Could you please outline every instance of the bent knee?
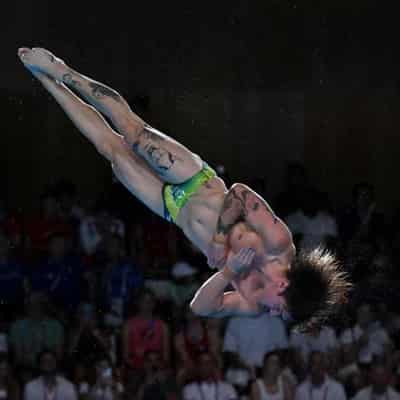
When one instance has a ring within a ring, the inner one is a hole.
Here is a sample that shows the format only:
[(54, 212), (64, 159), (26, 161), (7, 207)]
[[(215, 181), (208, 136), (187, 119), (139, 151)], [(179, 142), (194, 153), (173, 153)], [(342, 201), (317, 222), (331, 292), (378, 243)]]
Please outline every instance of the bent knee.
[(122, 112), (117, 115), (113, 120), (113, 122), (116, 127), (118, 131), (131, 146), (134, 141), (136, 141), (142, 131), (145, 129), (146, 125), (144, 121), (142, 120), (128, 109), (128, 110)]
[(113, 164), (119, 159), (125, 156), (128, 152), (127, 146), (122, 137), (115, 135), (110, 138), (110, 139), (103, 141), (96, 146), (97, 151), (104, 157)]

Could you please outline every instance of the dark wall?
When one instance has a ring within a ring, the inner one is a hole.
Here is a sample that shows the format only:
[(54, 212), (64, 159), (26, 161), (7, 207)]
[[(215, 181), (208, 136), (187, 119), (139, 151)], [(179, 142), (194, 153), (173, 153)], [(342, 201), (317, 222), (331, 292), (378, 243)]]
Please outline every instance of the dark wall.
[[(281, 190), (284, 166), (287, 160), (304, 160), (314, 180), (326, 190), (347, 192), (351, 184), (358, 179), (371, 179), (382, 193), (384, 203), (393, 207), (399, 200), (399, 191), (389, 178), (400, 167), (395, 153), (399, 146), (397, 130), (398, 76), (397, 26), (395, 14), (387, 7), (379, 7), (374, 1), (326, 2), (260, 1), (249, 2), (161, 2), (97, 3), (63, 4), (48, 1), (7, 4), (3, 26), (0, 82), (4, 129), (0, 142), (2, 153), (0, 164), (13, 200), (25, 205), (50, 177), (60, 175), (74, 178), (85, 193), (97, 192), (110, 182), (110, 170), (85, 139), (81, 138), (57, 106), (32, 79), (16, 58), (16, 49), (20, 46), (42, 46), (52, 50), (78, 70), (119, 90), (140, 114), (156, 127), (175, 137), (213, 164), (224, 163), (238, 180), (255, 174), (267, 178), (270, 196)], [(340, 201), (346, 194), (334, 195)]]

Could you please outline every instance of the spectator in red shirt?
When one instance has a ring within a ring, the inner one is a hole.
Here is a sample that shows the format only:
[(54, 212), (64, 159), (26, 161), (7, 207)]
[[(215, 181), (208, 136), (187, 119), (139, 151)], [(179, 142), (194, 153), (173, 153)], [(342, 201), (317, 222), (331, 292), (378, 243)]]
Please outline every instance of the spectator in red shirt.
[[(185, 316), (185, 320), (182, 327), (174, 338), (174, 347), (178, 362), (179, 362), (178, 367), (177, 378), (180, 383), (185, 383), (193, 374), (196, 368), (196, 362), (200, 354), (206, 352), (210, 352), (213, 347), (210, 342), (211, 342), (206, 320), (193, 314), (188, 306)], [(219, 358), (220, 354), (213, 354), (216, 360)]]
[(156, 299), (151, 291), (144, 289), (139, 296), (138, 303), (138, 312), (126, 322), (123, 328), (123, 358), (127, 366), (134, 370), (142, 369), (144, 365), (144, 357), (147, 351), (153, 351), (161, 353), (163, 362), (169, 365), (170, 355), (170, 342), (169, 337), (170, 335), (168, 326), (153, 313), (156, 305)]
[(48, 247), (48, 242), (51, 235), (55, 233), (62, 233), (70, 237), (72, 236), (72, 226), (61, 218), (60, 209), (55, 195), (50, 191), (46, 191), (41, 197), (41, 205), (39, 214), (28, 221), (26, 229), (27, 237), (27, 247), (31, 249), (34, 253), (39, 254), (45, 253)]

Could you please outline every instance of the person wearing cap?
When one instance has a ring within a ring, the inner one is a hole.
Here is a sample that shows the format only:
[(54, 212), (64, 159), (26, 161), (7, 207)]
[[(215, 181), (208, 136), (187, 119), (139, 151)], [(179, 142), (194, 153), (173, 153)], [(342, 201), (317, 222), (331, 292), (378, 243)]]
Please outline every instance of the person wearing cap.
[(199, 286), (199, 284), (196, 279), (199, 271), (186, 262), (181, 261), (174, 264), (172, 268), (171, 273), (173, 280), (170, 286), (170, 295), (175, 305), (179, 307), (183, 306), (185, 303), (189, 302), (195, 293)]

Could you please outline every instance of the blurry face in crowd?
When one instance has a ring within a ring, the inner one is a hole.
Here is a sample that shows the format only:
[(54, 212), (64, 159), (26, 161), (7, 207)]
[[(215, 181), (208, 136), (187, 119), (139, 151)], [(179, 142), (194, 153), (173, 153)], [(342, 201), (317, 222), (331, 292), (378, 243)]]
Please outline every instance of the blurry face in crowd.
[(57, 217), (59, 213), (59, 206), (57, 201), (55, 197), (49, 196), (47, 196), (42, 199), (42, 204), (41, 204), (43, 216), (49, 219), (53, 219)]
[(40, 361), (40, 369), (42, 374), (45, 375), (53, 375), (56, 373), (57, 369), (57, 361), (55, 355), (51, 353), (44, 353), (41, 358)]
[(107, 242), (106, 251), (107, 257), (111, 260), (115, 260), (119, 259), (122, 255), (122, 246), (121, 239), (114, 237), (110, 237)]
[(215, 361), (211, 355), (207, 353), (206, 353), (199, 355), (198, 363), (198, 367), (199, 375), (202, 380), (206, 380), (215, 378), (217, 373), (217, 366)]
[(8, 375), (9, 370), (9, 366), (7, 361), (4, 360), (0, 362), (0, 381), (2, 381), (6, 379)]
[(145, 314), (149, 314), (153, 313), (155, 306), (155, 300), (154, 296), (150, 293), (145, 292), (147, 293), (142, 294), (142, 295), (139, 300), (139, 310), (140, 312)]
[(105, 359), (97, 362), (95, 366), (96, 374), (97, 377), (101, 377), (105, 371), (111, 367), (109, 361), (106, 359)]
[(385, 391), (389, 382), (389, 377), (387, 372), (384, 366), (382, 365), (375, 365), (372, 367), (371, 374), (371, 382), (376, 392), (381, 392), (381, 393)]
[(371, 308), (368, 304), (363, 304), (365, 305), (360, 306), (357, 312), (357, 320), (358, 324), (362, 327), (365, 327), (369, 325), (372, 321), (373, 317), (372, 313)]
[(355, 203), (358, 208), (363, 209), (368, 208), (373, 201), (373, 192), (370, 188), (366, 186), (362, 186), (357, 189), (355, 193)]
[(39, 294), (32, 294), (30, 298), (27, 303), (26, 308), (27, 313), (30, 318), (42, 318), (45, 314), (45, 299)]
[(97, 324), (96, 316), (95, 315), (93, 308), (90, 304), (82, 304), (79, 306), (78, 313), (79, 323), (87, 328), (95, 328)]
[(264, 361), (264, 366), (263, 371), (264, 375), (273, 378), (278, 378), (279, 375), (281, 371), (281, 362), (279, 356), (276, 354), (272, 354), (268, 356), (267, 356), (265, 360)]
[(311, 380), (315, 385), (321, 384), (324, 382), (326, 371), (326, 362), (324, 354), (319, 352), (316, 352), (311, 355), (310, 360), (310, 374)]
[(148, 374), (149, 373), (154, 373), (158, 371), (162, 370), (163, 366), (162, 358), (159, 352), (148, 352), (145, 357), (144, 363), (144, 367)]
[(54, 260), (61, 260), (66, 256), (67, 250), (67, 239), (62, 236), (56, 236), (52, 238), (51, 239), (49, 243), (49, 257)]
[(4, 234), (5, 233), (0, 232), (0, 259), (3, 258), (7, 259), (9, 251), (9, 242), (7, 238)]

